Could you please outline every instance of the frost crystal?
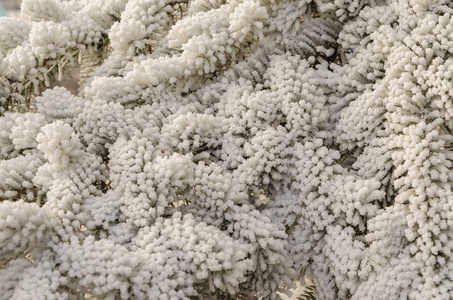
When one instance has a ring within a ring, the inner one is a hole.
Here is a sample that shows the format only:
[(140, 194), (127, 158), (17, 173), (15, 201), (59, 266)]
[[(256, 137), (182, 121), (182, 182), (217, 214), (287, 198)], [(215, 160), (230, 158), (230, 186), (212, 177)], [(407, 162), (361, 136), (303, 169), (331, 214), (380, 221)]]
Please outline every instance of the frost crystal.
[[(451, 299), (453, 294), (453, 135), (453, 4), (446, 0), (187, 0), (82, 0), (78, 1), (24, 0), (21, 10), (25, 19), (0, 18), (0, 299), (283, 299), (304, 276), (312, 278), (316, 299)], [(82, 68), (79, 94), (54, 86), (55, 79), (64, 79), (77, 63)]]

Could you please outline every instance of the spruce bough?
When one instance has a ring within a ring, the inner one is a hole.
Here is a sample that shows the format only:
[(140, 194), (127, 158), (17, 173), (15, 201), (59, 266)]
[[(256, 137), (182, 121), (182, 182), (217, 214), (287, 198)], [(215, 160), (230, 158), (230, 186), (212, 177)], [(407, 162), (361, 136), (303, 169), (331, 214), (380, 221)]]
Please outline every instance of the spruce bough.
[[(453, 133), (453, 4), (446, 0), (352, 0), (338, 1), (316, 0), (126, 0), (91, 1), (23, 0), (21, 11), (29, 21), (0, 17), (0, 299), (280, 299), (307, 275), (315, 282), (309, 293), (321, 299), (449, 299), (453, 297), (453, 192)], [(54, 80), (67, 78), (76, 63), (83, 69), (77, 96), (62, 87), (52, 87)]]

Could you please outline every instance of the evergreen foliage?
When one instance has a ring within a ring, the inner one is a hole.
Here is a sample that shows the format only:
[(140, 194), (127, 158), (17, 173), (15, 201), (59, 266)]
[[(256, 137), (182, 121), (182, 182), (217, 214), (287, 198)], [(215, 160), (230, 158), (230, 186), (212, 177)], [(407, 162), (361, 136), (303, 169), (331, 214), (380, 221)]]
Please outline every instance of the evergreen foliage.
[[(289, 293), (299, 279), (308, 276), (314, 281), (297, 299), (453, 299), (453, 151), (453, 3), (448, 0), (85, 0), (75, 1), (23, 0), (22, 16), (30, 21), (0, 17), (0, 292), (0, 299), (278, 299)], [(71, 65), (79, 63), (83, 74), (78, 96), (52, 83), (69, 76)]]

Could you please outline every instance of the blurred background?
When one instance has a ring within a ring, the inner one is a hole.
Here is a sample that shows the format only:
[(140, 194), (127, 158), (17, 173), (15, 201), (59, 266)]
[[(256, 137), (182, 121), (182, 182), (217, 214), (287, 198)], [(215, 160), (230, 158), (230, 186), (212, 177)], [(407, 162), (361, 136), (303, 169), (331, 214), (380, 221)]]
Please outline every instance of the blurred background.
[(18, 17), (20, 12), (20, 8), (21, 0), (0, 0), (0, 16), (7, 16)]

